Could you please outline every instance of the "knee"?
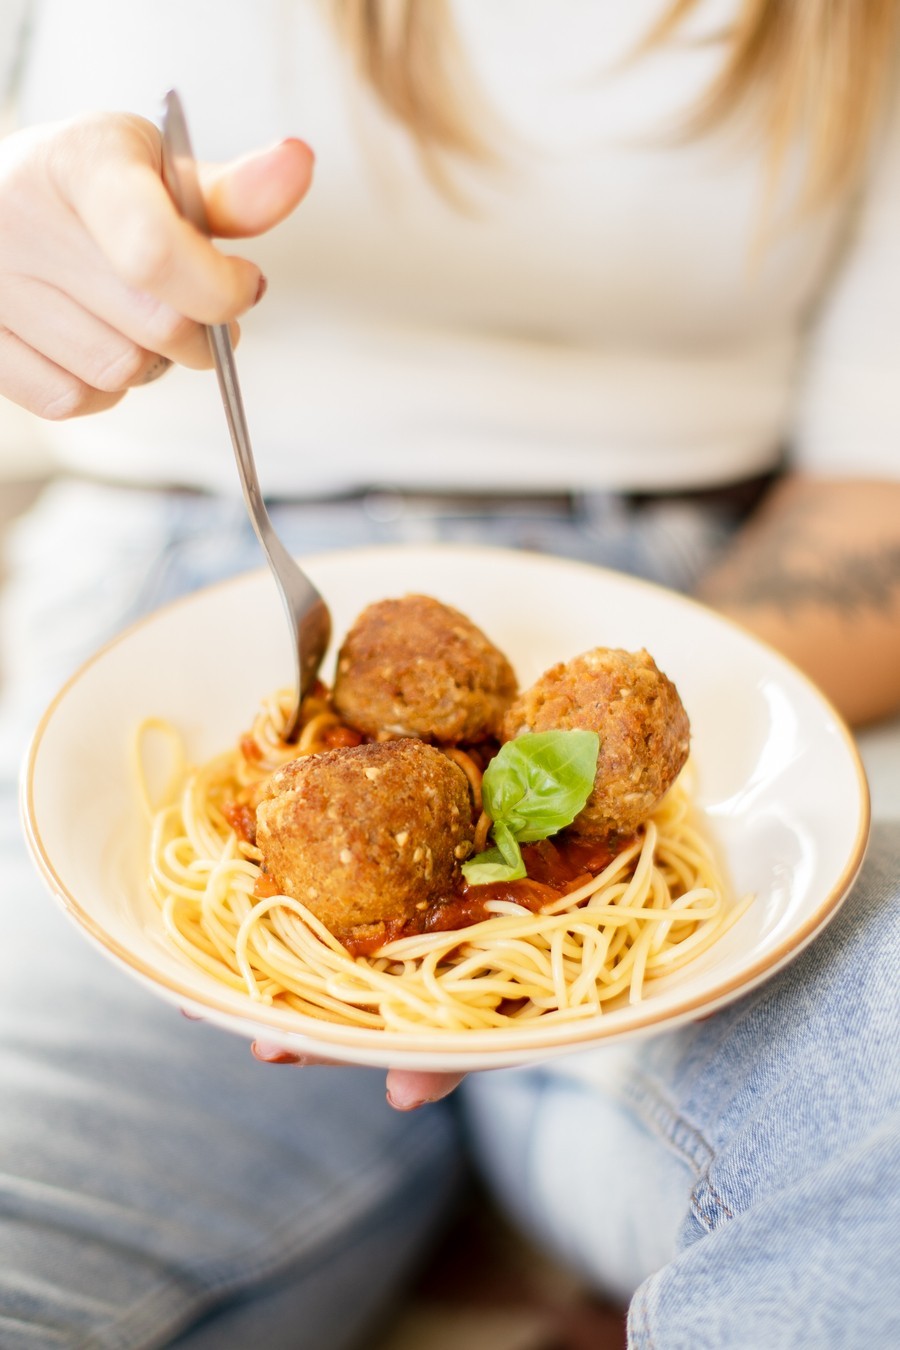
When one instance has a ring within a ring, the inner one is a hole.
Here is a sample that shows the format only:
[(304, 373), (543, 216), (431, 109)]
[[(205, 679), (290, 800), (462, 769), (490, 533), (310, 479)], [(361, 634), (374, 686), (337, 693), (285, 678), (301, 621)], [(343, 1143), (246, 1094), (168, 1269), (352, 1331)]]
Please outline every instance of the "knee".
[(860, 875), (833, 921), (789, 966), (742, 999), (703, 1021), (662, 1036), (647, 1045), (640, 1068), (649, 1090), (661, 1092), (674, 1111), (702, 1132), (714, 1154), (728, 1153), (736, 1166), (734, 1181), (739, 1192), (754, 1174), (791, 1175), (832, 1156), (879, 1128), (900, 1097), (900, 1067), (895, 1049), (900, 1035), (900, 1006), (896, 998), (896, 955), (900, 941), (900, 825), (878, 827)]

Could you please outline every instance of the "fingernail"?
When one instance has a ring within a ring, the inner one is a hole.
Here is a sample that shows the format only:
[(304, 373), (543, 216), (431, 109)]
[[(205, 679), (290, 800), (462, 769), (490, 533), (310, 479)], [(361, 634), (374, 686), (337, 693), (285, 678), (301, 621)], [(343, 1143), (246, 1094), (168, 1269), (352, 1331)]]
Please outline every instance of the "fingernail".
[(300, 147), (309, 157), (313, 161), (315, 161), (315, 153), (311, 146), (304, 140), (298, 137), (286, 137), (279, 143), (278, 147), (289, 145), (295, 145)]
[(251, 1051), (255, 1058), (265, 1063), (295, 1064), (299, 1062), (299, 1057), (280, 1046), (264, 1042), (254, 1041), (251, 1047)]
[(254, 301), (254, 305), (259, 303), (265, 294), (268, 288), (268, 282), (266, 277), (261, 272), (256, 294)]
[(291, 146), (299, 147), (309, 159), (315, 159), (315, 153), (307, 142), (300, 137), (292, 136), (286, 136), (275, 141), (258, 151), (252, 152), (246, 157), (257, 162), (276, 155), (286, 147)]
[(390, 1107), (398, 1111), (405, 1112), (415, 1110), (427, 1104), (431, 1104), (440, 1098), (420, 1097), (416, 1096), (407, 1098), (398, 1096), (388, 1089), (385, 1096)]

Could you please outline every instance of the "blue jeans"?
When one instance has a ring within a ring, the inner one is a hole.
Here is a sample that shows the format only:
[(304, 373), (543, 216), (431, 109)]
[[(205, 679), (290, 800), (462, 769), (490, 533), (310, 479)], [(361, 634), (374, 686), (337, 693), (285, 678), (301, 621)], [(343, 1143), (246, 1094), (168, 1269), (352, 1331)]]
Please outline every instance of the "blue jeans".
[[(472, 1076), (453, 1100), (404, 1117), (385, 1106), (382, 1075), (359, 1069), (278, 1070), (255, 1063), (240, 1040), (202, 1024), (188, 1023), (108, 964), (58, 914), (26, 859), (15, 818), (15, 773), (30, 727), (66, 672), (122, 624), (183, 590), (260, 563), (239, 503), (64, 486), (51, 493), (17, 534), (6, 606), (3, 654), (7, 690), (0, 734), (2, 944), (0, 954), (0, 1347), (236, 1350), (249, 1344), (326, 1350), (363, 1345), (446, 1219), (470, 1158), (520, 1222), (599, 1289), (630, 1302), (630, 1344), (657, 1350), (900, 1345), (900, 1084), (896, 991), (900, 830), (879, 828), (861, 879), (833, 925), (789, 969), (734, 1006), (686, 1029), (560, 1061), (554, 1068)], [(426, 506), (382, 499), (278, 508), (274, 516), (288, 546), (299, 552), (397, 539), (454, 538), (547, 548), (685, 586), (727, 535), (730, 522), (680, 506), (631, 512), (607, 498), (586, 499), (572, 512), (517, 507), (487, 518), (469, 504), (438, 517)]]

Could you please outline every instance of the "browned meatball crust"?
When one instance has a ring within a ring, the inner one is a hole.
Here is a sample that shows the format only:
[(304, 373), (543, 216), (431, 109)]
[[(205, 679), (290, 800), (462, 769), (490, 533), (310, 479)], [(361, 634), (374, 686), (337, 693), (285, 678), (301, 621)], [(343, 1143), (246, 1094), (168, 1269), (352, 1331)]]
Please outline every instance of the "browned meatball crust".
[(414, 594), (369, 605), (357, 619), (339, 651), (332, 701), (343, 719), (367, 736), (406, 736), (447, 743), (472, 743), (499, 735), (502, 717), (517, 691), (516, 677), (506, 657), (463, 613), (430, 597)]
[(409, 919), (433, 901), (450, 893), (459, 875), (460, 862), (470, 853), (473, 830), (468, 783), (462, 770), (438, 750), (417, 740), (401, 740), (328, 751), (294, 760), (274, 773), (257, 808), (257, 842), (267, 871), (281, 892), (305, 904), (334, 934), (345, 935), (362, 925)]
[(645, 819), (675, 781), (689, 754), (690, 723), (674, 684), (659, 669), (645, 649), (634, 653), (616, 649), (598, 648), (551, 668), (511, 706), (504, 720), (503, 737), (507, 741), (525, 732), (577, 728), (598, 731), (601, 745), (594, 787), (585, 806), (571, 828), (585, 837), (602, 838), (612, 833), (630, 834)]

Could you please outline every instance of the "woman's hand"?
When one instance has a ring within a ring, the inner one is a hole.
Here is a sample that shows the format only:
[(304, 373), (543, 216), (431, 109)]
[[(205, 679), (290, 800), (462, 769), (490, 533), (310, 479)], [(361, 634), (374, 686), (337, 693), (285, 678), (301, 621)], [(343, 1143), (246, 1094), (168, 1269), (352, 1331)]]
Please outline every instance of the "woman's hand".
[[(95, 114), (61, 124), (13, 133), (0, 142), (0, 393), (40, 416), (56, 420), (101, 410), (118, 402), (129, 388), (152, 379), (174, 361), (198, 369), (211, 365), (203, 324), (232, 323), (261, 297), (265, 282), (255, 263), (226, 255), (179, 216), (162, 182), (160, 135), (153, 123), (129, 114)], [(287, 141), (224, 166), (200, 166), (199, 170), (211, 231), (219, 237), (240, 237), (261, 234), (289, 214), (306, 192), (312, 173), (313, 154), (300, 140)]]
[[(387, 1073), (386, 1086), (387, 1101), (395, 1110), (408, 1111), (439, 1100), (451, 1093), (464, 1077), (464, 1073), (448, 1074), (434, 1074), (417, 1071), (406, 1071), (391, 1069)], [(319, 1058), (297, 1055), (276, 1045), (255, 1041), (251, 1046), (254, 1057), (267, 1064), (290, 1064), (299, 1066), (333, 1064), (338, 1062)]]

